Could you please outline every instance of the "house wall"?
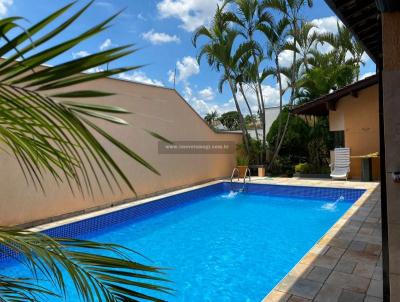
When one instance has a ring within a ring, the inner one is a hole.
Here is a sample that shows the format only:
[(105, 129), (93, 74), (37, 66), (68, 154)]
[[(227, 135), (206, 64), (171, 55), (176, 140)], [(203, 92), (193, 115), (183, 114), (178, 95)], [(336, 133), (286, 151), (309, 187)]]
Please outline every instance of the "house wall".
[[(345, 146), (351, 148), (351, 156), (364, 155), (379, 151), (379, 118), (378, 114), (379, 110), (378, 97), (378, 85), (374, 85), (358, 92), (358, 97), (349, 95), (339, 100), (336, 105), (336, 111), (329, 111), (329, 122), (331, 131), (337, 131), (344, 130), (345, 136)], [(361, 159), (351, 158), (350, 177), (358, 180), (361, 176)], [(379, 159), (372, 159), (373, 179), (378, 180), (380, 175), (379, 168)]]
[(277, 118), (279, 116), (280, 108), (278, 107), (268, 107), (270, 108), (265, 108), (265, 121), (266, 135), (268, 135), (268, 133), (273, 123)]
[[(149, 162), (160, 172), (160, 177), (135, 162), (102, 140), (106, 148), (124, 171), (134, 186), (139, 196), (223, 177), (230, 175), (235, 163), (235, 152), (229, 154), (171, 154), (167, 155), (158, 153), (158, 141), (141, 129), (150, 129), (173, 141), (181, 140), (206, 141), (221, 141), (239, 143), (241, 139), (241, 134), (221, 134), (214, 132), (192, 108), (174, 90), (112, 79), (102, 79), (89, 84), (82, 85), (76, 89), (97, 89), (118, 93), (113, 96), (84, 101), (100, 104), (106, 104), (124, 107), (134, 114), (120, 116), (131, 124), (127, 126), (121, 126), (100, 121), (96, 123), (106, 128), (110, 134), (123, 142)], [(23, 175), (16, 161), (4, 152), (0, 152), (0, 190), (1, 194), (0, 205), (0, 225), (10, 225), (21, 224), (93, 208), (103, 207), (122, 200), (131, 198), (135, 195), (125, 187), (123, 194), (117, 191), (113, 195), (108, 189), (106, 183), (102, 181), (105, 192), (103, 196), (98, 192), (94, 198), (84, 198), (78, 194), (74, 197), (66, 184), (58, 186), (51, 177), (46, 177), (44, 181), (45, 196), (40, 190), (36, 190), (32, 184), (27, 185)]]

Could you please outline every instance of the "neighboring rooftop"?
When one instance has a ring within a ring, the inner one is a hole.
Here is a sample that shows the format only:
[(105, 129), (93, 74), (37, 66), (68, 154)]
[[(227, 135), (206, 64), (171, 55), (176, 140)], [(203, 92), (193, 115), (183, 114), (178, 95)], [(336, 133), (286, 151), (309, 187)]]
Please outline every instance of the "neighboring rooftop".
[(331, 93), (318, 98), (312, 101), (298, 106), (291, 111), (296, 114), (306, 115), (325, 116), (329, 114), (329, 110), (335, 110), (336, 102), (340, 99), (348, 95), (357, 96), (358, 91), (367, 88), (376, 84), (378, 84), (378, 79), (377, 75), (373, 75), (350, 85), (346, 86)]

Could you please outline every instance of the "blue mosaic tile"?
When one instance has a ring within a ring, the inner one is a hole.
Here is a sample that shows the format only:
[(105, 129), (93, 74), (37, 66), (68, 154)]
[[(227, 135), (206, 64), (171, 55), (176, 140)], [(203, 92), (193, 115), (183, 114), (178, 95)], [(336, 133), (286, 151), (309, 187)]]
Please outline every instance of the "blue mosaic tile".
[[(119, 210), (113, 212), (57, 227), (44, 231), (45, 234), (53, 237), (76, 238), (82, 238), (84, 235), (99, 231), (111, 226), (115, 226), (123, 223), (141, 220), (147, 217), (174, 210), (200, 200), (204, 197), (221, 194), (233, 190), (239, 190), (243, 188), (243, 183), (237, 183), (223, 182), (217, 184), (167, 197), (143, 204)], [(350, 202), (355, 202), (366, 191), (361, 189), (326, 188), (316, 187), (294, 186), (259, 184), (246, 184), (245, 189), (246, 193), (259, 195), (287, 197), (294, 197), (312, 200), (319, 200), (334, 201), (343, 196), (344, 200)], [(15, 252), (11, 251), (3, 246), (0, 246), (0, 261), (8, 260), (10, 257), (14, 258), (18, 256)]]

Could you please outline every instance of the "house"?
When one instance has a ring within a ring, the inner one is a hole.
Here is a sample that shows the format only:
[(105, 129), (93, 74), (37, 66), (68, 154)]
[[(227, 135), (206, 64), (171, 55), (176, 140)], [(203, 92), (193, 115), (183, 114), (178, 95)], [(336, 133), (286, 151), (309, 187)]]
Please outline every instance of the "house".
[[(379, 151), (379, 98), (378, 77), (374, 75), (323, 96), (315, 100), (293, 108), (293, 113), (301, 115), (324, 116), (328, 116), (329, 120), (329, 130), (334, 133), (334, 147), (350, 147), (352, 157), (350, 169), (350, 178), (357, 179), (361, 179), (361, 159), (354, 156), (361, 156), (377, 152)], [(372, 158), (372, 179), (379, 180), (380, 170), (379, 158)]]

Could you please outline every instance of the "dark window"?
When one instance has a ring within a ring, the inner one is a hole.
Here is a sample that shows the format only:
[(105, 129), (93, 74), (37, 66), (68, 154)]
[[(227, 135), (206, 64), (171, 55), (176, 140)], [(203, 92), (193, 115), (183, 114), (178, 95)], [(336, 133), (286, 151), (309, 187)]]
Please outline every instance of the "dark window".
[(334, 145), (335, 148), (345, 147), (344, 131), (333, 131)]

